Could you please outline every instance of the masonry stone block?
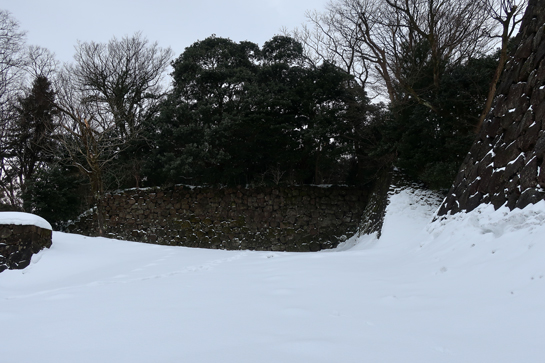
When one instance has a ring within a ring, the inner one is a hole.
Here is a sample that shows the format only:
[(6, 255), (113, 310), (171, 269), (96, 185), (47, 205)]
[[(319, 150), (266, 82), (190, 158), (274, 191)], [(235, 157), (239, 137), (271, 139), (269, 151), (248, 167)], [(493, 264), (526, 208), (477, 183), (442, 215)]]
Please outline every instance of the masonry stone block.
[[(129, 190), (107, 195), (104, 202), (107, 206), (106, 227), (109, 237), (152, 243), (207, 248), (269, 250), (296, 251), (310, 251), (334, 247), (357, 232), (361, 222), (361, 217), (366, 206), (369, 192), (361, 188), (341, 186), (322, 187), (316, 186), (304, 186), (261, 188), (208, 188), (177, 186), (165, 189)], [(83, 217), (67, 229), (72, 232), (96, 236), (96, 216)], [(138, 200), (138, 210), (124, 216), (122, 205), (128, 204), (132, 200)], [(137, 221), (129, 217), (138, 215)]]
[[(544, 199), (545, 195), (542, 191), (545, 186), (545, 136), (545, 0), (530, 0), (516, 39), (518, 45), (505, 67), (501, 82), (498, 86), (493, 108), (470, 151), (472, 155), (484, 156), (494, 152), (483, 161), (495, 165), (492, 176), (486, 167), (473, 162), (471, 157), (466, 158), (454, 183), (438, 213), (439, 217), (448, 213), (456, 213), (463, 210), (469, 211), (484, 203), (492, 203), (496, 209), (504, 205), (510, 208), (521, 208)], [(479, 193), (475, 193), (472, 187), (472, 181), (480, 177)], [(468, 175), (472, 176), (469, 181), (465, 180)], [(492, 144), (484, 141), (493, 139)]]

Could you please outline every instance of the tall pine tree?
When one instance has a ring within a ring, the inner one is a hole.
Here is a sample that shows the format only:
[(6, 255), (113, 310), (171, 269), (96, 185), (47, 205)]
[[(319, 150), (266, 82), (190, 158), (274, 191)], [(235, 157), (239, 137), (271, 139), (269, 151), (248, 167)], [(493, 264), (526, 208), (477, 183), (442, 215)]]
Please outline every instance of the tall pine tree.
[(52, 161), (55, 142), (53, 136), (56, 127), (55, 122), (55, 116), (57, 112), (55, 105), (55, 94), (47, 77), (39, 75), (33, 82), (32, 86), (25, 96), (19, 98), (15, 108), (17, 116), (11, 125), (8, 152), (14, 161), (14, 166), (20, 187), (24, 211), (30, 211), (27, 194), (27, 184), (33, 177), (37, 171), (44, 163)]

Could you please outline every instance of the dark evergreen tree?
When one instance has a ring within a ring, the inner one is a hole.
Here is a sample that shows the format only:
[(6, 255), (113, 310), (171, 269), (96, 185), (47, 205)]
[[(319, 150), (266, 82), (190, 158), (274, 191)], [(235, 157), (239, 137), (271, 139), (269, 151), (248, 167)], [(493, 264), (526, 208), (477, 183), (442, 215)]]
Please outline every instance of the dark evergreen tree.
[(213, 36), (188, 47), (185, 51), (173, 64), (173, 91), (163, 105), (161, 115), (147, 129), (150, 133), (149, 137), (157, 143), (154, 160), (150, 163), (160, 166), (160, 175), (150, 176), (151, 179), (161, 179), (173, 182), (224, 182), (229, 179), (229, 175), (241, 174), (233, 164), (228, 170), (224, 162), (232, 158), (230, 147), (240, 125), (240, 117), (242, 102), (248, 83), (252, 80), (256, 65), (253, 61), (259, 51), (257, 45), (248, 42), (236, 43), (228, 39)]
[(248, 42), (236, 43), (230, 40), (213, 36), (190, 46), (173, 64), (173, 89), (162, 109), (160, 116), (147, 125), (148, 137), (154, 144), (146, 173), (150, 182), (243, 184), (276, 183), (288, 180), (299, 183), (317, 183), (340, 180), (338, 162), (354, 150), (352, 139), (344, 136), (353, 131), (347, 117), (352, 104), (368, 101), (366, 97), (357, 99), (349, 84), (355, 85), (347, 74), (330, 63), (315, 67), (306, 65), (301, 44), (288, 37), (278, 36), (265, 43), (261, 49), (255, 44)]
[(89, 207), (88, 186), (86, 178), (81, 175), (76, 168), (60, 163), (54, 163), (39, 169), (27, 183), (26, 196), (26, 200), (32, 212), (46, 219), (52, 225), (55, 230), (62, 230), (64, 223), (69, 220), (74, 219), (84, 210)]
[(50, 81), (44, 76), (38, 76), (34, 81), (31, 88), (25, 96), (19, 98), (15, 108), (17, 116), (11, 125), (9, 133), (8, 154), (15, 159), (15, 167), (21, 190), (24, 211), (31, 211), (27, 197), (27, 181), (31, 180), (38, 169), (46, 163), (53, 160), (55, 142), (52, 136), (55, 130), (55, 116), (57, 112), (55, 105), (55, 93), (52, 89)]
[[(390, 121), (381, 130), (384, 136), (385, 143), (389, 145), (389, 150), (397, 155), (396, 165), (403, 169), (411, 176), (424, 182), (432, 188), (445, 189), (449, 187), (457, 172), (475, 137), (475, 129), (479, 121), (479, 116), (486, 100), (489, 82), (494, 72), (498, 58), (494, 56), (483, 56), (479, 58), (472, 58), (462, 64), (449, 64), (446, 60), (441, 73), (439, 87), (435, 86), (431, 72), (418, 72), (418, 74), (428, 74), (429, 78), (423, 77), (412, 80), (411, 87), (430, 104), (426, 105), (409, 94), (401, 94), (400, 101), (391, 105), (392, 115)], [(424, 43), (417, 54), (413, 53), (412, 57), (405, 59), (404, 71), (410, 73), (416, 68), (424, 69), (432, 66), (428, 62), (427, 54), (429, 50)]]

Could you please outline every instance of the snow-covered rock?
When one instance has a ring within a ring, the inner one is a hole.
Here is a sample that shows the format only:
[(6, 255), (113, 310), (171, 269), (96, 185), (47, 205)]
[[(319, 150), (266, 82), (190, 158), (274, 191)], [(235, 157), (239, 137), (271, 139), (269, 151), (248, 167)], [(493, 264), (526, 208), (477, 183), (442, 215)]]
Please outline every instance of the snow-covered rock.
[(0, 212), (0, 272), (9, 269), (21, 269), (25, 268), (30, 264), (33, 254), (37, 253), (44, 248), (49, 248), (52, 243), (52, 229), (50, 224), (44, 219), (33, 214), (17, 212)]
[(21, 212), (0, 212), (0, 224), (5, 225), (31, 225), (39, 227), (48, 230), (52, 230), (52, 225), (43, 218), (33, 214)]

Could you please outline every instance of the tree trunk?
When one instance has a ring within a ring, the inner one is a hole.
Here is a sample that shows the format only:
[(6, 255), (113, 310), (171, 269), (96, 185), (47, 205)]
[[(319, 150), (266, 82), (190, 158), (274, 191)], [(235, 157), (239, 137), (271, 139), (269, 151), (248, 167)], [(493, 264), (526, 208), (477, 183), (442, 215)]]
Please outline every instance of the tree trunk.
[(507, 40), (502, 41), (502, 47), (499, 62), (494, 74), (493, 78), (491, 82), (485, 106), (480, 116), (475, 132), (478, 134), (481, 128), (484, 121), (491, 109), (496, 92), (498, 82), (500, 78), (507, 60)]

